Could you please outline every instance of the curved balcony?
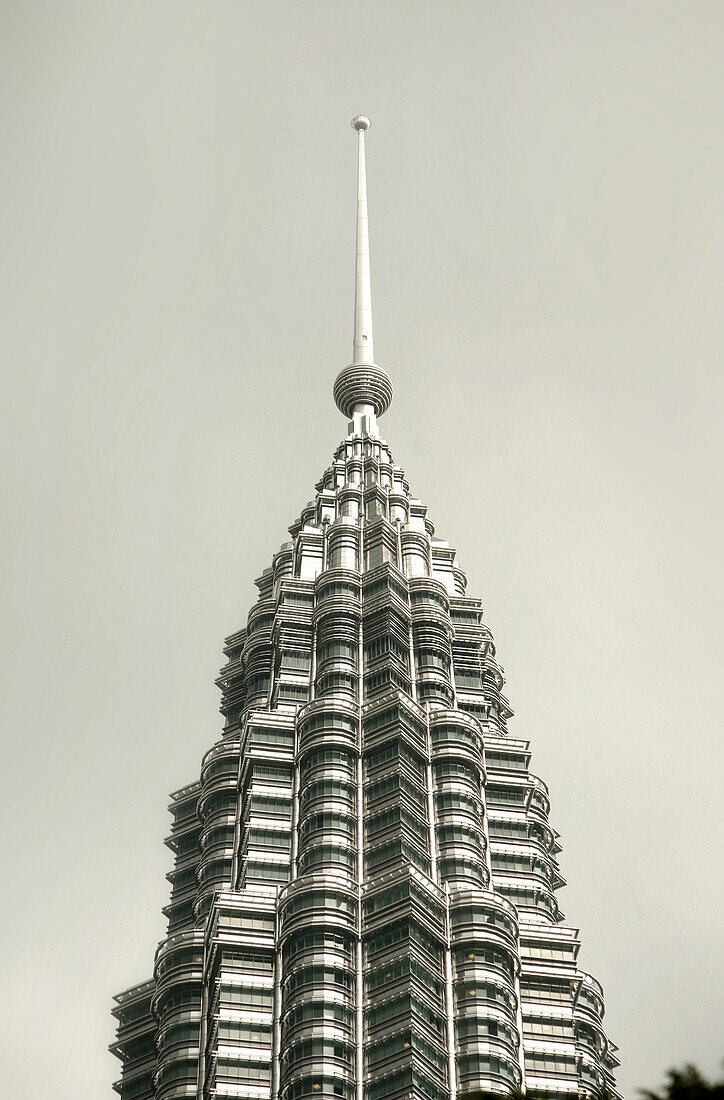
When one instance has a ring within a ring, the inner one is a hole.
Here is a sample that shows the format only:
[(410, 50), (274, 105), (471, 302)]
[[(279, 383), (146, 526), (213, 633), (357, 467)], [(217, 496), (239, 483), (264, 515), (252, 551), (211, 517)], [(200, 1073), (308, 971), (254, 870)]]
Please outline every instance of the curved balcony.
[(195, 930), (190, 930), (170, 935), (160, 943), (155, 953), (154, 970), (155, 992), (151, 1002), (160, 995), (168, 985), (178, 981), (179, 974), (196, 979), (201, 977), (203, 966), (203, 932)]
[(335, 1100), (353, 1100), (355, 1089), (354, 1081), (337, 1075), (333, 1065), (328, 1070), (325, 1066), (320, 1072), (311, 1073), (301, 1072), (290, 1075), (283, 1085), (280, 1092), (280, 1100), (301, 1100), (306, 1097), (315, 1098), (329, 1097)]
[(200, 966), (188, 971), (180, 967), (169, 972), (157, 986), (151, 1001), (151, 1013), (161, 1026), (182, 1014), (201, 1010), (202, 978), (202, 970)]
[(464, 794), (472, 798), (480, 799), (481, 784), (484, 771), (481, 759), (474, 759), (471, 755), (464, 758), (454, 751), (449, 754), (444, 752), (433, 753), (432, 760), (433, 777), (435, 796), (446, 794)]
[(462, 1020), (482, 1012), (487, 1019), (494, 1013), (500, 1014), (511, 1026), (516, 1024), (518, 1002), (513, 984), (507, 976), (500, 972), (495, 972), (491, 970), (467, 980), (458, 980), (454, 986), (455, 1000), (455, 1020)]
[(335, 745), (342, 747), (356, 748), (359, 735), (359, 725), (358, 708), (353, 704), (338, 698), (331, 699), (326, 697), (310, 702), (299, 711), (297, 718), (300, 753), (306, 752), (312, 746), (331, 747)]
[(313, 619), (316, 623), (328, 615), (344, 615), (353, 620), (361, 616), (361, 596), (360, 577), (358, 573), (341, 569), (329, 569), (320, 573), (315, 582), (316, 600)]
[(215, 824), (220, 824), (229, 817), (235, 815), (238, 798), (236, 777), (224, 776), (214, 777), (207, 790), (203, 790), (199, 798), (197, 811), (204, 832), (210, 827), (210, 823), (213, 819)]
[(275, 601), (272, 597), (268, 599), (259, 599), (256, 604), (252, 607), (248, 615), (246, 631), (247, 638), (258, 630), (263, 630), (270, 629), (275, 610)]
[[(307, 1006), (307, 1010), (298, 1014), (299, 1021), (316, 1018), (314, 1006), (318, 1004), (319, 998), (317, 992), (305, 993), (306, 986), (330, 986), (330, 1003), (348, 1005), (351, 991), (355, 983), (349, 981), (355, 970), (356, 944), (349, 930), (332, 931), (317, 927), (299, 930), (285, 942), (283, 947), (284, 975), (282, 990), (287, 1000), (294, 994), (295, 1006)], [(282, 1015), (286, 1016), (291, 1006), (285, 1002)]]
[(345, 636), (341, 635), (330, 639), (317, 638), (315, 686), (327, 675), (336, 672), (356, 678), (358, 672), (358, 648), (356, 635)]
[(516, 1051), (520, 1044), (517, 1022), (518, 1001), (515, 989), (508, 976), (501, 973), (486, 972), (484, 976), (476, 976), (464, 981), (459, 979), (454, 986), (454, 1017), (458, 1042), (476, 1042), (481, 1036), (478, 1029), (486, 1027), (492, 1031), (488, 1024), (495, 1022), (502, 1028), (507, 1028), (513, 1033)]
[[(440, 609), (440, 618), (436, 617), (431, 606), (417, 602), (411, 605), (411, 614), (414, 646), (418, 660), (418, 666), (425, 667), (424, 654), (429, 654), (433, 662), (438, 655), (444, 669), (449, 673), (451, 656), (450, 651), (451, 627), (448, 615), (444, 609)], [(411, 599), (419, 600), (420, 592), (415, 590), (411, 595)], [(427, 612), (423, 615), (420, 614), (421, 607)]]
[(181, 1047), (198, 1047), (200, 1031), (200, 1012), (184, 1011), (174, 1015), (172, 1020), (159, 1027), (156, 1037), (156, 1046), (159, 1056)]
[(246, 638), (242, 658), (246, 680), (253, 676), (268, 673), (271, 657), (272, 648), (271, 643), (271, 625), (268, 630), (258, 630), (254, 635)]
[(552, 890), (563, 884), (555, 862), (549, 855), (543, 846), (528, 838), (524, 840), (510, 837), (497, 837), (495, 841), (495, 848), (492, 854), (494, 871), (499, 871), (504, 875), (521, 875), (530, 878)]
[(349, 478), (350, 470), (345, 470), (345, 483), (336, 489), (337, 511), (338, 515), (358, 522), (361, 510), (361, 504), (362, 496), (358, 481), (353, 483)]
[(358, 673), (356, 647), (352, 653), (345, 653), (342, 647), (337, 644), (333, 646), (325, 646), (322, 651), (324, 655), (317, 663), (314, 685), (317, 700), (321, 699), (323, 695), (328, 695), (337, 690), (345, 696), (353, 691), (353, 701), (356, 702), (358, 682)]
[(440, 879), (452, 886), (464, 886), (468, 885), (485, 889), (489, 884), (490, 876), (483, 858), (472, 852), (467, 852), (463, 855), (458, 849), (452, 850), (441, 848), (438, 860), (438, 866)]
[[(531, 802), (531, 806), (542, 806), (541, 812), (547, 817), (550, 811), (550, 794), (547, 784), (541, 779), (533, 773), (529, 773), (528, 776), (527, 786), (530, 792)], [(537, 802), (533, 802), (533, 795), (537, 795)]]
[(278, 587), (279, 583), (286, 578), (292, 576), (293, 572), (293, 564), (294, 548), (293, 543), (288, 541), (282, 544), (282, 545), (272, 559), (272, 568), (275, 587)]
[(557, 842), (557, 836), (553, 829), (547, 824), (535, 820), (528, 823), (528, 831), (529, 841), (548, 855), (552, 855), (561, 849)]
[(233, 847), (225, 849), (222, 855), (216, 852), (210, 853), (209, 857), (203, 860), (199, 866), (197, 876), (199, 884), (199, 894), (203, 894), (221, 889), (222, 882), (229, 884), (233, 857)]
[(334, 874), (344, 876), (354, 881), (357, 879), (357, 850), (342, 843), (336, 843), (334, 839), (327, 838), (322, 842), (308, 845), (299, 853), (297, 863), (299, 875), (324, 874)]
[(179, 1056), (160, 1062), (158, 1068), (153, 1077), (154, 1083), (156, 1100), (167, 1100), (197, 1096), (198, 1058), (198, 1046), (194, 1048), (187, 1048), (185, 1052), (179, 1052)]
[(479, 783), (484, 781), (485, 773), (482, 754), (479, 746), (473, 738), (463, 739), (447, 732), (451, 727), (444, 726), (437, 730), (431, 730), (432, 752), (432, 759), (433, 763), (458, 760), (469, 763), (479, 775)]
[[(205, 829), (209, 820), (215, 813), (222, 811), (226, 802), (236, 798), (238, 777), (236, 772), (214, 776), (204, 788), (199, 798), (198, 809), (199, 816)], [(213, 796), (222, 796), (217, 799)]]
[(303, 796), (308, 783), (332, 780), (347, 781), (355, 787), (357, 758), (356, 747), (352, 749), (349, 745), (336, 746), (326, 745), (309, 746), (299, 757)]
[(509, 945), (494, 941), (483, 932), (478, 933), (469, 935), (466, 942), (456, 941), (453, 954), (456, 981), (463, 983), (477, 982), (490, 977), (502, 977), (512, 990), (514, 982), (521, 969), (519, 957), (516, 950)]
[(563, 918), (555, 898), (549, 889), (545, 889), (536, 881), (528, 881), (522, 876), (516, 878), (512, 875), (499, 873), (494, 870), (496, 887), (514, 902), (517, 909), (522, 912), (529, 912), (535, 915), (534, 919), (539, 920), (542, 915), (545, 920), (556, 923)]
[(246, 693), (244, 701), (246, 712), (250, 709), (264, 709), (267, 703), (269, 690), (270, 680), (269, 662), (267, 662), (267, 667), (263, 674), (255, 675), (248, 674), (245, 683), (245, 689)]
[(352, 1081), (355, 1049), (351, 1042), (344, 1037), (336, 1037), (323, 1034), (296, 1038), (284, 1046), (282, 1053), (282, 1073), (286, 1076), (298, 1070), (305, 1070), (311, 1072), (318, 1068), (325, 1068), (333, 1064), (336, 1072)]
[[(419, 593), (424, 596), (429, 597), (431, 602), (434, 602), (444, 610), (449, 611), (450, 605), (450, 598), (446, 587), (439, 579), (429, 576), (423, 577), (414, 577), (410, 578), (409, 582), (411, 598), (413, 593)], [(428, 540), (424, 540), (426, 546)]]
[(392, 457), (389, 451), (384, 447), (380, 446), (379, 464), (380, 482), (385, 486), (391, 485), (393, 477), (393, 466)]
[(458, 566), (454, 562), (453, 567), (453, 575), (455, 586), (456, 595), (464, 596), (467, 588), (467, 578), (465, 572)]
[(233, 849), (229, 851), (228, 858), (214, 858), (207, 861), (199, 873), (199, 882), (197, 894), (193, 907), (194, 916), (197, 923), (202, 922), (210, 909), (214, 895), (223, 890), (231, 890), (232, 861)]
[(421, 693), (421, 701), (432, 697), (435, 690), (438, 697), (438, 706), (449, 708), (453, 707), (454, 693), (451, 675), (450, 647), (431, 640), (421, 641), (415, 636), (414, 643), (414, 659), (413, 663), (414, 675)]
[(363, 465), (361, 451), (355, 452), (354, 456), (348, 454), (345, 464), (345, 486), (357, 487), (360, 486), (362, 481)]
[(393, 490), (390, 494), (389, 500), (390, 506), (390, 519), (392, 523), (399, 523), (405, 526), (409, 521), (409, 507), (407, 498), (403, 493)]
[(461, 1054), (457, 1059), (460, 1090), (466, 1092), (482, 1091), (507, 1094), (513, 1089), (517, 1089), (521, 1083), (521, 1070), (516, 1058), (508, 1052), (503, 1052), (499, 1046), (479, 1044), (475, 1053)]
[(340, 695), (356, 699), (358, 694), (358, 676), (347, 667), (325, 667), (323, 674), (315, 679), (315, 693), (318, 697)]
[[(362, 612), (360, 589), (352, 585), (338, 583), (336, 584), (327, 584), (320, 588), (312, 620), (316, 623), (323, 623), (327, 617), (336, 618), (341, 615), (348, 619), (361, 618)], [(320, 576), (328, 575), (321, 572)]]
[(429, 541), (425, 533), (414, 530), (409, 527), (400, 527), (400, 537), (402, 552), (402, 570), (405, 576), (411, 581), (415, 578), (430, 577), (429, 550)]
[(316, 996), (301, 997), (283, 1014), (281, 1023), (283, 1047), (299, 1039), (323, 1034), (346, 1040), (353, 1040), (356, 1022), (353, 1006), (349, 997), (341, 995), (331, 996), (322, 999)]
[[(323, 659), (324, 644), (338, 640), (351, 646), (355, 657), (359, 638), (359, 622), (361, 615), (361, 605), (358, 589), (356, 596), (346, 595), (329, 595), (320, 601), (315, 609), (314, 619), (317, 626), (317, 660)], [(351, 586), (337, 582), (333, 585), (328, 585), (320, 591), (328, 591), (342, 587), (346, 588)]]
[(487, 847), (486, 839), (482, 829), (481, 818), (471, 813), (456, 811), (441, 812), (437, 809), (436, 816), (436, 834), (438, 850), (446, 849), (452, 852), (457, 847), (467, 854), (471, 854), (480, 859), (484, 860)]
[(517, 955), (518, 947), (518, 916), (514, 905), (499, 893), (490, 891), (464, 889), (455, 891), (451, 894), (450, 903), (451, 937), (453, 944), (484, 935), (491, 942), (501, 942), (512, 948)]
[(594, 1022), (590, 1019), (581, 1018), (584, 1014), (578, 1015), (574, 1007), (575, 1036), (577, 1049), (595, 1061), (595, 1065), (602, 1073), (603, 1069), (600, 1060), (606, 1055), (608, 1048), (607, 1038), (598, 1021)]
[(158, 944), (154, 957), (154, 980), (158, 981), (158, 972), (174, 968), (174, 961), (179, 950), (188, 949), (203, 950), (203, 933), (198, 930), (188, 930), (168, 936)]
[(328, 926), (356, 933), (357, 927), (357, 889), (343, 879), (325, 875), (311, 875), (298, 878), (284, 888), (280, 895), (279, 907), (282, 942), (298, 928), (306, 926)]
[(592, 976), (579, 970), (577, 975), (581, 980), (575, 1004), (575, 1015), (583, 1020), (589, 1020), (599, 1027), (604, 1017), (605, 1005), (603, 989), (600, 983)]
[(438, 710), (430, 715), (430, 725), (431, 729), (442, 726), (450, 726), (457, 727), (462, 731), (466, 731), (475, 741), (482, 752), (483, 746), (483, 736), (480, 722), (472, 715), (456, 708), (451, 708), (447, 710)]
[(505, 1015), (492, 1016), (482, 1004), (478, 1013), (466, 1013), (456, 1018), (455, 1025), (458, 1055), (474, 1053), (480, 1051), (495, 1051), (504, 1056), (513, 1056), (517, 1061), (520, 1044), (519, 1032)]
[(438, 845), (438, 865), (441, 881), (448, 882), (451, 889), (463, 889), (467, 887), (480, 890), (486, 889), (490, 881), (490, 873), (485, 863), (485, 850), (484, 841), (482, 837), (478, 843), (464, 843), (459, 840), (453, 842), (442, 840)]
[(449, 613), (435, 602), (418, 600), (411, 605), (411, 619), (416, 636), (415, 641), (417, 645), (417, 634), (424, 632), (431, 636), (437, 636), (438, 632), (444, 632), (446, 643), (446, 648), (449, 656), (449, 641), (452, 631)]
[(348, 770), (343, 772), (325, 769), (321, 774), (315, 769), (314, 778), (305, 785), (300, 796), (300, 822), (309, 815), (325, 809), (335, 813), (348, 814), (352, 816), (356, 815), (357, 785), (352, 782)]
[(341, 965), (336, 962), (296, 965), (284, 978), (282, 989), (283, 1010), (285, 1013), (297, 1004), (304, 1003), (311, 999), (325, 1002), (332, 996), (345, 1002), (351, 1006), (354, 1000), (355, 977), (353, 968)]
[(205, 763), (201, 790), (198, 801), (197, 812), (199, 819), (205, 824), (210, 815), (209, 806), (215, 795), (223, 794), (236, 795), (239, 769), (239, 741), (229, 743), (229, 752), (218, 755)]
[(418, 699), (421, 704), (429, 703), (434, 706), (445, 708), (450, 707), (454, 700), (454, 691), (448, 676), (441, 672), (431, 669), (424, 669), (419, 672), (416, 683)]
[[(440, 845), (452, 845), (459, 844), (465, 847), (470, 847), (483, 857), (487, 844), (483, 828), (483, 819), (481, 810), (475, 804), (473, 799), (469, 798), (468, 802), (458, 808), (451, 806), (444, 808), (436, 807), (436, 821), (438, 841)], [(450, 795), (459, 792), (449, 792)]]
[(323, 840), (332, 840), (356, 847), (357, 826), (354, 812), (339, 811), (329, 806), (323, 811), (310, 812), (307, 807), (299, 825), (299, 837), (300, 849)]
[(200, 852), (201, 836), (200, 824), (198, 822), (196, 828), (188, 837), (183, 845), (175, 846), (167, 841), (167, 845), (175, 854), (172, 874), (180, 874), (194, 867), (198, 861)]
[(505, 683), (504, 671), (497, 661), (491, 649), (486, 656), (485, 667), (485, 674), (495, 685), (498, 690), (502, 690)]
[(327, 527), (327, 558), (328, 570), (333, 571), (341, 570), (354, 573), (359, 571), (359, 523), (354, 517), (338, 516), (336, 520)]
[(301, 965), (308, 965), (319, 962), (328, 963), (350, 970), (354, 969), (356, 944), (350, 929), (327, 930), (317, 927), (300, 927), (291, 935), (285, 939), (282, 951), (285, 976)]
[(597, 1053), (582, 1046), (577, 1040), (576, 1045), (577, 1065), (579, 1081), (581, 1088), (579, 1095), (583, 1097), (600, 1097), (604, 1092), (606, 1081), (606, 1074)]
[(203, 858), (208, 858), (212, 852), (216, 856), (221, 851), (233, 848), (235, 837), (235, 815), (228, 815), (226, 821), (219, 823), (215, 823), (213, 827), (205, 830), (200, 839), (199, 846)]
[[(331, 862), (340, 866), (345, 874), (354, 872), (356, 863), (356, 819), (351, 813), (328, 810), (324, 812), (319, 811), (304, 815), (299, 824), (298, 866), (300, 875), (308, 875), (313, 869), (321, 871), (322, 866)], [(326, 856), (321, 853), (320, 848), (332, 849)]]
[(223, 762), (228, 758), (238, 762), (238, 757), (240, 746), (239, 737), (234, 738), (226, 738), (215, 743), (203, 756), (201, 766), (201, 785), (208, 778), (223, 771)]
[(479, 722), (471, 715), (459, 710), (450, 709), (433, 711), (430, 715), (430, 731), (433, 745), (454, 745), (463, 744), (474, 749), (481, 763), (484, 759), (483, 752), (483, 738)]

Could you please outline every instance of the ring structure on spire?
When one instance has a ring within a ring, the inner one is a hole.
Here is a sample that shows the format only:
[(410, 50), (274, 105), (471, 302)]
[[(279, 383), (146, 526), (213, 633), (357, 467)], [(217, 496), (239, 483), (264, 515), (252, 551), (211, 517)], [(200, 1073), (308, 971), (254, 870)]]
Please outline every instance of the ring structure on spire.
[(359, 406), (371, 406), (376, 416), (381, 416), (390, 406), (393, 395), (393, 386), (387, 371), (374, 364), (351, 364), (342, 370), (335, 380), (333, 394), (336, 405), (346, 418), (352, 418), (355, 408)]
[(355, 302), (353, 357), (352, 363), (341, 371), (335, 380), (333, 393), (336, 405), (345, 416), (353, 422), (354, 430), (364, 430), (376, 435), (376, 418), (388, 409), (393, 395), (392, 381), (386, 371), (374, 362), (369, 243), (365, 149), (365, 134), (371, 125), (367, 116), (359, 115), (350, 121), (358, 136)]

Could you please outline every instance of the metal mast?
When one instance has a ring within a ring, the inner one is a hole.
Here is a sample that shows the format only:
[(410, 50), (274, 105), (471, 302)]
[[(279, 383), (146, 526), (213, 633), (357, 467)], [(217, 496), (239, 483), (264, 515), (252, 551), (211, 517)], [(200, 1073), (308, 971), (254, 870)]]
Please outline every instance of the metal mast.
[(366, 180), (365, 135), (371, 124), (367, 117), (359, 115), (352, 120), (351, 125), (358, 135), (355, 302), (353, 360), (337, 377), (334, 387), (334, 398), (338, 407), (350, 420), (350, 432), (361, 432), (377, 436), (376, 418), (384, 413), (391, 403), (393, 392), (392, 382), (386, 371), (374, 363), (367, 191)]

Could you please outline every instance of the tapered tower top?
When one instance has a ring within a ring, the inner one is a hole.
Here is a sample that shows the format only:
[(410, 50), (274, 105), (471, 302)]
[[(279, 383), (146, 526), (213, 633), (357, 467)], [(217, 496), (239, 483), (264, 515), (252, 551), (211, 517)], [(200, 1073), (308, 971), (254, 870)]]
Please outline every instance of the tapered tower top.
[(391, 403), (393, 392), (391, 379), (385, 370), (374, 363), (366, 177), (365, 150), (365, 133), (371, 125), (368, 118), (359, 114), (350, 122), (358, 135), (357, 230), (353, 362), (338, 375), (334, 385), (334, 399), (341, 412), (351, 420), (350, 431), (365, 431), (372, 435), (377, 435), (376, 417), (385, 412)]

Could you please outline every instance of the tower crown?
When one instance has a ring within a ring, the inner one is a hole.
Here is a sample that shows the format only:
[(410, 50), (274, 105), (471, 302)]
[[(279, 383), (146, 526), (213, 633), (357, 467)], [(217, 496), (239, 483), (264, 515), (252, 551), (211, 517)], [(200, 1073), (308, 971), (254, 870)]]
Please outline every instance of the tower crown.
[(341, 412), (351, 420), (350, 431), (365, 431), (372, 435), (377, 435), (376, 418), (388, 410), (393, 394), (392, 383), (388, 373), (374, 362), (368, 220), (366, 178), (365, 143), (364, 136), (371, 124), (367, 117), (360, 115), (351, 120), (351, 125), (358, 135), (357, 226), (353, 362), (339, 373), (334, 384), (334, 400)]
[(578, 967), (578, 930), (566, 926), (555, 893), (561, 885), (558, 834), (549, 823), (550, 800), (547, 785), (530, 771), (529, 743), (509, 734), (505, 679), (480, 600), (471, 595), (454, 547), (435, 534), (435, 526), (375, 426), (393, 396), (391, 381), (373, 359), (363, 138), (370, 122), (360, 115), (351, 122), (360, 140), (354, 358), (335, 382), (335, 400), (353, 421), (283, 543), (257, 581), (258, 597), (244, 625), (226, 639), (220, 679), (224, 732), (202, 759), (200, 777), (172, 794), (173, 827), (168, 842), (175, 854), (167, 934), (156, 951), (153, 977), (116, 996), (117, 1040), (111, 1049), (124, 1061), (116, 1092), (142, 1100), (180, 1096), (282, 1100), (452, 1100), (459, 1096), (552, 1095), (622, 1100), (614, 1085), (616, 1049), (603, 1032), (604, 998), (599, 982)]

